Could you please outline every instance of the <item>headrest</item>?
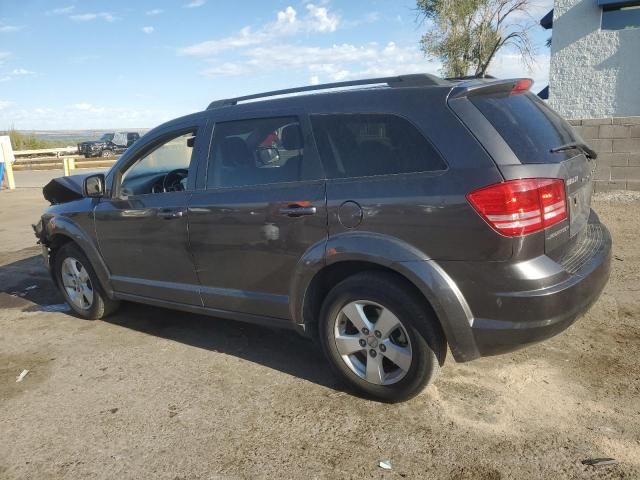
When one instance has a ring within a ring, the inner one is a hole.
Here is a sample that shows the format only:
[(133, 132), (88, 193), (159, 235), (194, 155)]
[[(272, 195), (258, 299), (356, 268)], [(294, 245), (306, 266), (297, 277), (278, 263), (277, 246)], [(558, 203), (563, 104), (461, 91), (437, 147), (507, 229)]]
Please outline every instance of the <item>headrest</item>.
[(295, 150), (303, 148), (303, 139), (301, 130), (299, 124), (290, 124), (283, 128), (281, 136), (282, 136), (281, 140), (283, 148), (286, 150)]
[(232, 167), (241, 166), (249, 166), (251, 159), (250, 153), (245, 141), (241, 138), (237, 137), (229, 137), (224, 139), (221, 145), (221, 152), (224, 165)]

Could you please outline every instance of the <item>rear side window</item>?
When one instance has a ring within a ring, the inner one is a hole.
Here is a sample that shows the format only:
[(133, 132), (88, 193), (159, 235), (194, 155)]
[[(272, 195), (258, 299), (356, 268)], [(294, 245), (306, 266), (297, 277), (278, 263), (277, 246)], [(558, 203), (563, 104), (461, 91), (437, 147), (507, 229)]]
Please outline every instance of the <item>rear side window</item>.
[(576, 151), (571, 151), (556, 153), (550, 153), (550, 149), (575, 141), (576, 137), (570, 125), (543, 102), (534, 95), (528, 93), (513, 95), (498, 94), (492, 95), (479, 95), (468, 97), (471, 101), (481, 112), (500, 134), (522, 163), (556, 163), (576, 155)]
[(421, 172), (442, 170), (447, 167), (441, 156), (423, 135), (406, 119), (394, 115), (384, 114), (325, 114), (312, 116), (312, 124), (315, 138), (328, 178), (344, 178)]
[(304, 137), (297, 117), (277, 117), (215, 123), (212, 151), (207, 172), (207, 188), (250, 186), (300, 181), (302, 177), (302, 170), (304, 154)]

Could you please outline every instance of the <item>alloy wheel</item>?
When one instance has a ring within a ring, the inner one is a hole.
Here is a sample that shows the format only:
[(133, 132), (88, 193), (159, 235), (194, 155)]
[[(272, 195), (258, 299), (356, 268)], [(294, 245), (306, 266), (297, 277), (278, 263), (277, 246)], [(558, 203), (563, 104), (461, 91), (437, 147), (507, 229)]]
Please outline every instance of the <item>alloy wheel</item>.
[(410, 339), (405, 327), (396, 315), (386, 307), (371, 301), (360, 300), (349, 303), (342, 308), (336, 317), (333, 332), (336, 347), (343, 361), (354, 374), (370, 383), (378, 385), (389, 385), (399, 382), (409, 371), (413, 357)]
[(88, 272), (81, 262), (72, 257), (68, 257), (63, 260), (61, 267), (61, 278), (66, 294), (72, 305), (81, 310), (88, 310), (92, 307), (94, 299), (94, 292), (90, 277)]

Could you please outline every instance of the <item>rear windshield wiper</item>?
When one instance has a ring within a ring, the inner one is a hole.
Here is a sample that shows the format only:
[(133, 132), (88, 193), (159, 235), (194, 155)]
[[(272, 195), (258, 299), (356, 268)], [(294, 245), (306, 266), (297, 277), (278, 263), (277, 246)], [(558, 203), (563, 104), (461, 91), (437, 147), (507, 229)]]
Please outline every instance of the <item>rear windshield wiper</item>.
[(560, 146), (550, 149), (550, 153), (556, 153), (569, 150), (577, 149), (583, 152), (588, 158), (595, 159), (597, 158), (597, 153), (593, 149), (583, 142), (569, 142), (571, 143), (564, 144)]

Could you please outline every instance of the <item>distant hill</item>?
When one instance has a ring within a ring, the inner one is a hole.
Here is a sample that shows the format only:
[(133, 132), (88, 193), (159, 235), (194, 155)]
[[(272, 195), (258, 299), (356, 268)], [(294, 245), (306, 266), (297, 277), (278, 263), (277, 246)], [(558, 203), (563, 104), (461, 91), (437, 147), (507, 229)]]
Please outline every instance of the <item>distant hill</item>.
[(54, 142), (58, 143), (67, 141), (73, 144), (83, 141), (96, 140), (106, 133), (122, 131), (133, 132), (137, 132), (142, 135), (151, 129), (147, 128), (117, 128), (115, 129), (102, 129), (72, 130), (36, 130), (28, 131), (18, 130), (19, 133), (25, 136), (32, 136), (41, 140)]

